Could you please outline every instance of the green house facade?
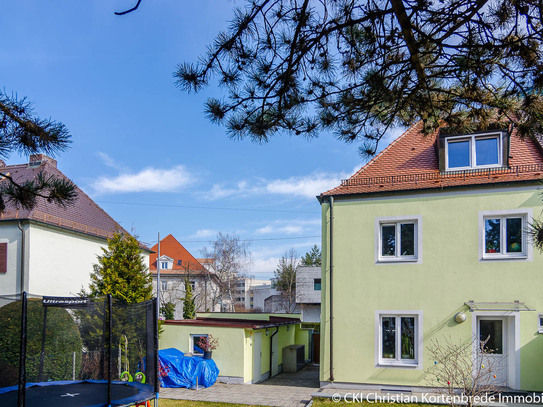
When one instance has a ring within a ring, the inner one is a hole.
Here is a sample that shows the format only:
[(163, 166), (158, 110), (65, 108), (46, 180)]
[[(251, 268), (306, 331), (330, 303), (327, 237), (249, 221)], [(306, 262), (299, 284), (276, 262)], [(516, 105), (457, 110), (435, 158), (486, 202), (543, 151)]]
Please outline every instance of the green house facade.
[(532, 244), (530, 225), (542, 216), (543, 150), (537, 140), (519, 138), (513, 128), (503, 126), (472, 134), (457, 134), (444, 130), (425, 137), (416, 124), (352, 177), (319, 197), (322, 207), (322, 243), (323, 253), (320, 381), (330, 385), (352, 383), (369, 387), (398, 386), (419, 387), (430, 386), (425, 373), (434, 362), (427, 352), (433, 341), (467, 342), (473, 339), (473, 359), (477, 358), (477, 342), (487, 338), (496, 361), (494, 384), (520, 390), (543, 391), (543, 256)]

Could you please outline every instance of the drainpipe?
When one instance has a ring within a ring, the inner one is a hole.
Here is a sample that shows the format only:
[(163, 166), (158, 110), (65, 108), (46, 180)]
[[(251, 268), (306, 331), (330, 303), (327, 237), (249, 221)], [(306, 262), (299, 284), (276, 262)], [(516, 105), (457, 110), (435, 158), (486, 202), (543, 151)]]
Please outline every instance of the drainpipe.
[(334, 367), (333, 362), (333, 318), (334, 320), (333, 311), (333, 204), (334, 200), (333, 196), (330, 196), (330, 225), (329, 232), (330, 230), (329, 243), (329, 264), (330, 270), (329, 272), (330, 284), (329, 283), (330, 288), (330, 341), (330, 381), (334, 381), (334, 376), (333, 372)]
[(279, 329), (279, 327), (276, 327), (276, 331), (270, 336), (270, 377), (268, 378), (272, 378), (272, 370), (273, 352), (273, 337), (278, 333)]
[(20, 269), (20, 292), (23, 293), (25, 289), (24, 286), (25, 282), (25, 278), (24, 274), (25, 270), (24, 264), (25, 260), (25, 232), (23, 228), (22, 227), (22, 221), (18, 221), (18, 225), (17, 223), (18, 228), (21, 232), (21, 245), (20, 260), (21, 264)]

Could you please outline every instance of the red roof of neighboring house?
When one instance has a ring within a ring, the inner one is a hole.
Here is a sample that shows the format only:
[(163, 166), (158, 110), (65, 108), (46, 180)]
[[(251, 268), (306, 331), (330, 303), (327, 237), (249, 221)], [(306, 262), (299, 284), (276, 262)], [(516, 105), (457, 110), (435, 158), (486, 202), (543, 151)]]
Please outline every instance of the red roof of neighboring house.
[(429, 135), (421, 134), (422, 124), (418, 123), (410, 128), (394, 141), (350, 178), (342, 181), (341, 185), (321, 194), (321, 197), (398, 191), (431, 189), (473, 185), (485, 185), (499, 183), (510, 183), (522, 181), (537, 181), (543, 178), (543, 152), (540, 142), (527, 137), (520, 138), (515, 130), (511, 133), (509, 167), (446, 172), (439, 172), (438, 150), (436, 146), (439, 130)]
[(270, 316), (269, 320), (232, 319), (218, 318), (203, 318), (180, 320), (168, 320), (163, 323), (168, 325), (184, 325), (216, 327), (238, 328), (253, 329), (261, 329), (301, 323), (300, 319)]
[[(189, 271), (193, 274), (197, 272), (207, 273), (205, 269), (173, 236), (170, 234), (160, 241), (160, 255), (169, 257), (173, 259), (173, 269), (165, 270), (161, 270), (161, 274), (165, 273), (180, 274)], [(156, 270), (158, 243), (151, 248), (154, 253), (151, 253), (149, 261), (150, 261), (150, 271), (156, 273)], [(179, 264), (179, 260), (181, 260), (181, 264)]]
[[(0, 215), (0, 221), (13, 220), (30, 220), (102, 238), (111, 238), (115, 232), (128, 233), (84, 192), (76, 186), (77, 198), (73, 204), (63, 207), (49, 202), (45, 199), (38, 197), (34, 208), (29, 210), (16, 207), (12, 204), (7, 204), (5, 209)], [(0, 173), (8, 174), (18, 183), (33, 179), (41, 172), (63, 179), (68, 179), (56, 166), (56, 160), (41, 154), (31, 155), (29, 164), (22, 164), (5, 166), (4, 161), (0, 161)], [(9, 182), (5, 179), (0, 181), (4, 183)], [(149, 248), (143, 247), (146, 251)]]

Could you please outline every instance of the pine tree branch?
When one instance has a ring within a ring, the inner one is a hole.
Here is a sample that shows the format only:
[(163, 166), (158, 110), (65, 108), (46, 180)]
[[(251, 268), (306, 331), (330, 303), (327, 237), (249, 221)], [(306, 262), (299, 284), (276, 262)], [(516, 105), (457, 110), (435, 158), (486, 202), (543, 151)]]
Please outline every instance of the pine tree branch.
[(124, 15), (132, 12), (138, 9), (139, 6), (142, 0), (137, 0), (137, 2), (134, 7), (131, 8), (122, 12), (114, 12), (115, 15)]

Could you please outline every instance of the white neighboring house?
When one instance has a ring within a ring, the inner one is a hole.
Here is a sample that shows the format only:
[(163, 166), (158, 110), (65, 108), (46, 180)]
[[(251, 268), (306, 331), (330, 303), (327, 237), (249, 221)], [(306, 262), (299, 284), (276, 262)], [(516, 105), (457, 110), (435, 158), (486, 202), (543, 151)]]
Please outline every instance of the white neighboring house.
[(299, 305), (302, 316), (302, 321), (306, 323), (313, 323), (320, 322), (321, 300), (321, 267), (299, 267), (296, 272), (296, 303)]
[(274, 288), (272, 288), (272, 284), (270, 280), (270, 282), (266, 284), (258, 285), (251, 287), (249, 294), (252, 301), (252, 309), (261, 311), (266, 312), (265, 307), (265, 300), (274, 295), (279, 295), (279, 292)]
[[(102, 254), (102, 248), (107, 247), (107, 239), (117, 231), (128, 234), (121, 226), (80, 189), (76, 187), (77, 200), (64, 208), (48, 202), (42, 198), (37, 198), (37, 205), (31, 211), (9, 205), (0, 215), (0, 295), (13, 294), (25, 291), (34, 294), (56, 296), (67, 296), (76, 295), (83, 288), (88, 289), (93, 265), (97, 263), (97, 256)], [(58, 170), (56, 160), (42, 154), (30, 155), (29, 163), (6, 166), (4, 161), (0, 160), (0, 172), (11, 176), (16, 182), (20, 183), (34, 178), (41, 172), (61, 178), (68, 178)], [(142, 245), (142, 255), (147, 262), (151, 250)], [(4, 179), (2, 183), (9, 182)]]
[[(221, 311), (221, 301), (217, 275), (214, 272), (213, 263), (209, 258), (206, 264), (209, 268), (205, 267), (185, 249), (183, 245), (176, 240), (174, 236), (170, 234), (160, 241), (160, 257), (158, 261), (160, 271), (161, 307), (170, 302), (174, 304), (174, 320), (183, 319), (183, 300), (185, 296), (185, 278), (191, 283), (196, 312), (216, 312)], [(149, 258), (149, 268), (152, 278), (154, 291), (156, 294), (158, 244), (152, 247), (153, 252)]]
[(261, 307), (254, 304), (254, 298), (253, 289), (257, 287), (264, 286), (271, 286), (271, 281), (269, 280), (256, 279), (253, 277), (241, 277), (236, 279), (234, 283), (233, 294), (234, 304), (240, 307), (244, 307), (246, 311), (260, 308), (262, 310), (264, 309), (263, 302)]

